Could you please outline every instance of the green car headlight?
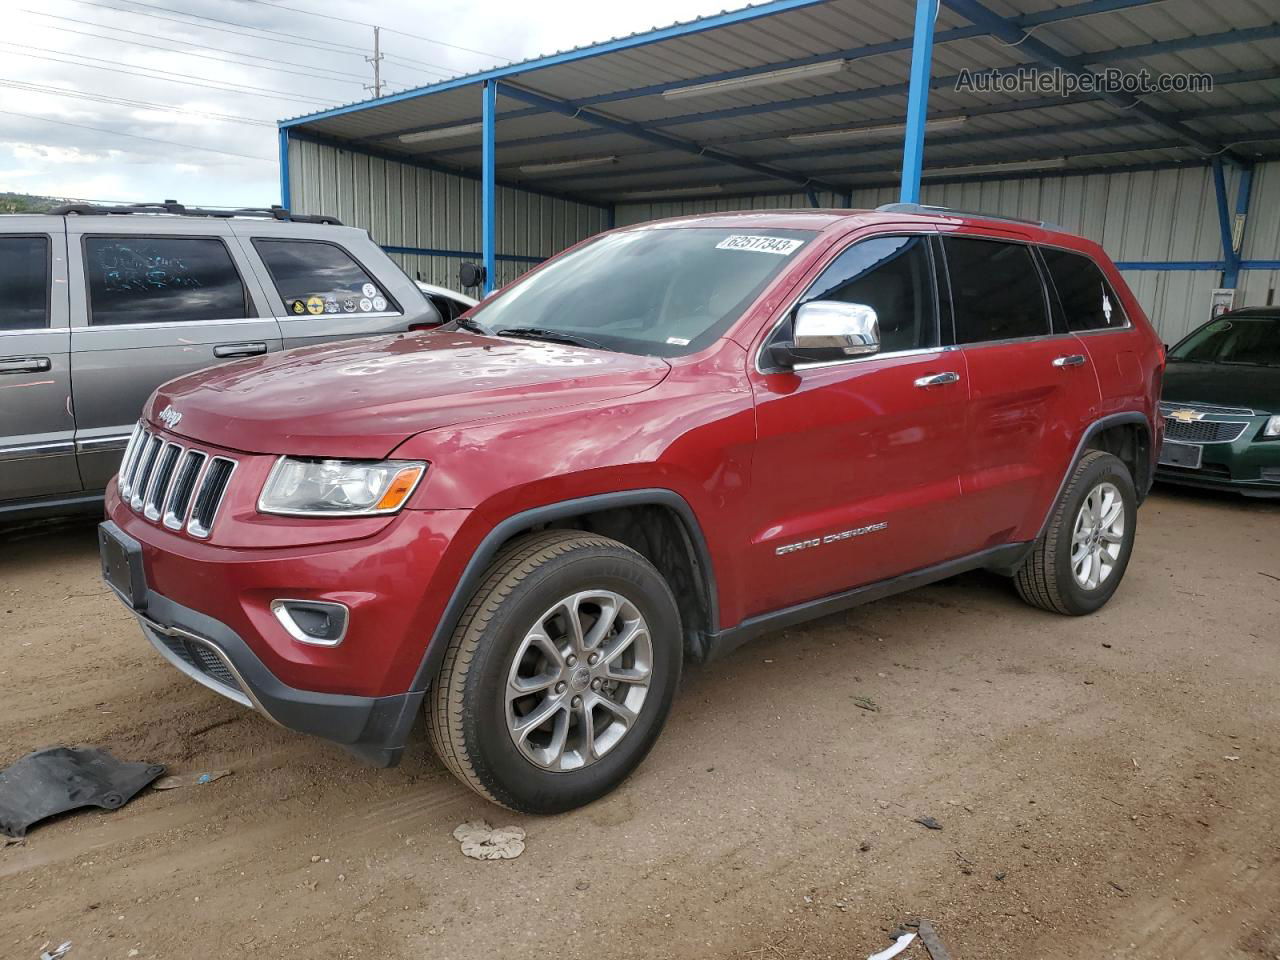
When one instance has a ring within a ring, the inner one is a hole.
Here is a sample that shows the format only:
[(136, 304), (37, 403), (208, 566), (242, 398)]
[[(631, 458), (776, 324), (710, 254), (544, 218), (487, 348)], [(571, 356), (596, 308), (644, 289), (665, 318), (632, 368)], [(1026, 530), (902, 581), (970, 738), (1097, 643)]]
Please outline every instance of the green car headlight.
[(1263, 438), (1275, 438), (1280, 437), (1280, 415), (1270, 417), (1264, 426), (1262, 433)]

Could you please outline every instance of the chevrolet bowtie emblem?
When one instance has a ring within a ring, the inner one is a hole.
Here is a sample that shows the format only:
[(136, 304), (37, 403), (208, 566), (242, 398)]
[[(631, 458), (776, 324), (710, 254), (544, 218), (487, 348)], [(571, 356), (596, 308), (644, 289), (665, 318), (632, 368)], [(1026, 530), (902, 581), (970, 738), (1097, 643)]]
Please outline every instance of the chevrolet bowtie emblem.
[(1181, 423), (1188, 423), (1203, 420), (1205, 415), (1204, 413), (1190, 409), (1179, 409), (1171, 411), (1168, 415), (1169, 419), (1175, 420)]

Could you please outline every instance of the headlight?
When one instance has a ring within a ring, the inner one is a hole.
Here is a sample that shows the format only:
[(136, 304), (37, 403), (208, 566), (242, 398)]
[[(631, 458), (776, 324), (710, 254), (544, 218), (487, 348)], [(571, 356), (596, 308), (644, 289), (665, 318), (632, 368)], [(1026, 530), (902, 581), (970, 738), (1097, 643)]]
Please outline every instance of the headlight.
[(1262, 436), (1267, 438), (1280, 437), (1280, 415), (1269, 417), (1262, 431)]
[(426, 463), (410, 461), (367, 461), (313, 460), (282, 457), (271, 470), (258, 502), (258, 509), (264, 513), (316, 516), (349, 516), (394, 513), (402, 507), (414, 490), (427, 468)]

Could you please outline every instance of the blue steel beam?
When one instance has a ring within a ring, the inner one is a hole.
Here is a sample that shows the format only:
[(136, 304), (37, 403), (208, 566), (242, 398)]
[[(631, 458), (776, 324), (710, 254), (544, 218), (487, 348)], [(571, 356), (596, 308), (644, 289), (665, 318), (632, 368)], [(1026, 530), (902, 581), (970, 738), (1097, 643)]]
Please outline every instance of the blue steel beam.
[(279, 150), (280, 205), (286, 209), (291, 209), (291, 190), (289, 160), (289, 133), (287, 129), (282, 128), (278, 130)]
[(1254, 169), (1253, 165), (1249, 164), (1241, 168), (1239, 182), (1237, 187), (1236, 218), (1241, 224), (1240, 246), (1234, 244), (1234, 231), (1230, 232), (1228, 239), (1227, 256), (1228, 265), (1224, 271), (1223, 288), (1237, 288), (1239, 273), (1242, 267), (1244, 233), (1250, 208)]
[(495, 127), (497, 92), (497, 80), (487, 80), (482, 88), (482, 162), (481, 179), (482, 205), (482, 247), (485, 273), (482, 292), (487, 295), (493, 290), (496, 273), (495, 244), (496, 222)]
[[(756, 66), (652, 84), (571, 100), (574, 106), (588, 106), (637, 98), (659, 94), (668, 88), (733, 79), (837, 59), (858, 60), (890, 53), (908, 51), (912, 48), (913, 38), (910, 37), (782, 60)], [(1021, 28), (1036, 27), (1049, 23), (1072, 20), (1092, 15), (1148, 6), (1165, 0), (1088, 0), (1082, 2), (1016, 18), (1013, 22)], [(949, 29), (936, 34), (934, 44), (943, 44), (984, 35), (985, 29), (973, 25)], [(477, 118), (427, 126), (414, 126), (379, 135), (377, 139), (394, 138), (405, 134), (452, 126), (462, 123), (476, 122)], [(503, 113), (498, 119), (506, 120), (535, 115), (544, 112), (536, 106)]]
[(921, 175), (923, 166), (934, 35), (934, 26), (939, 10), (939, 0), (916, 0), (913, 47), (910, 68), (908, 101), (904, 139), (900, 196), (900, 203), (919, 203)]
[(502, 95), (537, 105), (548, 111), (562, 114), (610, 131), (627, 135), (669, 149), (693, 154), (718, 163), (743, 169), (771, 179), (778, 179), (804, 187), (813, 186), (837, 192), (843, 188), (787, 170), (781, 170), (740, 158), (728, 153), (653, 131), (640, 124), (617, 120), (592, 111), (576, 108), (564, 101), (505, 83)]
[(1232, 245), (1231, 221), (1228, 206), (1227, 190), (1225, 174), (1223, 163), (1220, 157), (1213, 157), (1211, 161), (1212, 178), (1214, 183), (1216, 206), (1219, 221), (1220, 239), (1225, 263), (1231, 259)]
[(1280, 38), (1280, 23), (1260, 27), (1235, 29), (1217, 33), (1158, 41), (1147, 44), (1116, 48), (1110, 50), (1083, 54), (1076, 60), (1082, 64), (1096, 64), (1141, 58), (1156, 55), (1270, 39)]
[[(951, 9), (976, 25), (984, 27), (994, 37), (1010, 45), (1015, 45), (1030, 59), (1078, 75), (1098, 76), (1077, 59), (1064, 54), (1025, 32), (1013, 23), (990, 10), (977, 0), (941, 0)], [(1116, 106), (1143, 116), (1209, 155), (1227, 155), (1239, 161), (1228, 149), (1210, 137), (1204, 136), (1180, 121), (1126, 94), (1106, 94), (1104, 99)]]

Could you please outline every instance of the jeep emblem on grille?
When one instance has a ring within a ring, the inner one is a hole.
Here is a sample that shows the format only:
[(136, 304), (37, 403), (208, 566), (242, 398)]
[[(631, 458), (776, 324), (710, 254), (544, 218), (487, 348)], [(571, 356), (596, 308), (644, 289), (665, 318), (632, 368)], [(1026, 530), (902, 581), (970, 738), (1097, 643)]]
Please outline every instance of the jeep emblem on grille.
[(158, 414), (159, 419), (165, 423), (171, 429), (175, 429), (178, 423), (182, 420), (183, 414), (177, 410), (170, 404)]

